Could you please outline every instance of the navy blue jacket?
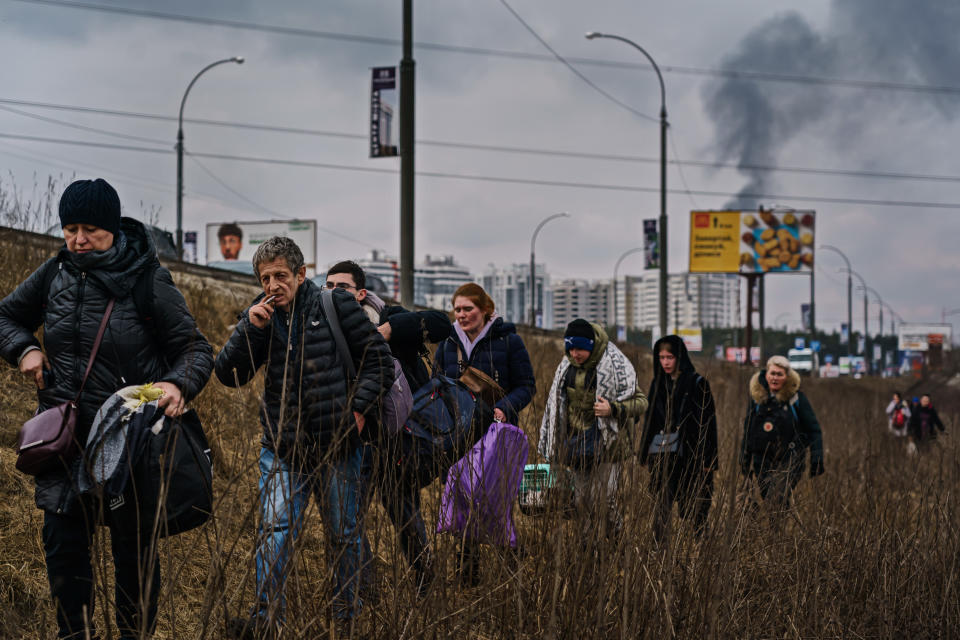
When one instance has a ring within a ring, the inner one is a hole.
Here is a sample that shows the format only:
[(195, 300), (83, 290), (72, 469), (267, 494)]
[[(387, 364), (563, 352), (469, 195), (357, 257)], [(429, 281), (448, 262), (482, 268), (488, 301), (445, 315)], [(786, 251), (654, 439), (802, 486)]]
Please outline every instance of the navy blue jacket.
[(435, 370), (452, 378), (459, 378), (467, 366), (473, 366), (493, 377), (507, 393), (495, 406), (504, 412), (507, 422), (517, 425), (519, 412), (530, 403), (536, 390), (534, 373), (529, 356), (522, 340), (517, 334), (515, 325), (497, 317), (487, 333), (474, 348), (468, 362), (463, 362), (462, 345), (455, 331), (445, 340), (438, 345), (435, 360)]

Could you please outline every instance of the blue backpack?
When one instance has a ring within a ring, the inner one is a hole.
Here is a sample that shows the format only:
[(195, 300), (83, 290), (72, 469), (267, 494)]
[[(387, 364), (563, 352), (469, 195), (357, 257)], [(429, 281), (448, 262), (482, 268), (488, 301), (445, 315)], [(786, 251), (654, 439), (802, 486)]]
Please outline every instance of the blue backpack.
[(438, 374), (414, 393), (412, 409), (400, 433), (400, 458), (397, 462), (404, 476), (421, 487), (431, 483), (435, 478), (444, 476), (451, 465), (464, 456), (473, 444), (480, 439), (493, 421), (493, 410), (458, 380)]

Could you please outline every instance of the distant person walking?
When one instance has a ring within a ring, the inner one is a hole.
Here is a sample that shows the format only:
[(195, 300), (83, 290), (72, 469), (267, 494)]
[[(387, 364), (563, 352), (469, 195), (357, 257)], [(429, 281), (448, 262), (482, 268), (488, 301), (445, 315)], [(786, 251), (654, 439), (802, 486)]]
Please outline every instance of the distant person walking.
[(906, 401), (899, 392), (895, 391), (890, 402), (885, 411), (888, 418), (888, 429), (895, 435), (899, 437), (906, 436), (908, 423), (912, 414), (909, 402)]
[(923, 447), (936, 439), (938, 429), (941, 433), (945, 432), (945, 427), (936, 410), (933, 406), (930, 394), (922, 394), (919, 403), (915, 406), (908, 425), (908, 429), (912, 444), (918, 449)]
[(822, 432), (810, 402), (800, 388), (801, 380), (799, 374), (792, 369), (787, 358), (777, 355), (770, 358), (765, 369), (754, 374), (749, 383), (749, 398), (740, 455), (741, 472), (749, 478), (755, 479), (762, 498), (773, 502), (784, 508), (789, 507), (791, 495), (805, 468), (806, 450), (810, 450), (810, 476), (816, 476), (824, 473)]
[(674, 334), (657, 340), (653, 350), (654, 377), (649, 390), (650, 408), (647, 413), (639, 454), (639, 462), (649, 468), (651, 490), (657, 501), (653, 526), (654, 537), (658, 543), (664, 539), (674, 501), (677, 501), (680, 518), (692, 520), (695, 536), (703, 533), (712, 500), (713, 475), (717, 468), (718, 440), (714, 400), (708, 381), (695, 370), (683, 340)]

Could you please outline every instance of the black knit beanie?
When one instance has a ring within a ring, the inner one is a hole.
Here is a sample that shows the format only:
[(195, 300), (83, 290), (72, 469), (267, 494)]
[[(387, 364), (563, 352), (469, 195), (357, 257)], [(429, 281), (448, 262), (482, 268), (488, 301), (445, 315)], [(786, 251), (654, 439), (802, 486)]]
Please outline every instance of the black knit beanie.
[(121, 207), (119, 198), (115, 189), (103, 179), (92, 180), (78, 180), (69, 185), (62, 194), (59, 204), (59, 215), (62, 227), (72, 224), (83, 224), (92, 225), (110, 232), (116, 236), (120, 229)]
[(565, 351), (569, 352), (571, 348), (579, 348), (589, 351), (593, 350), (595, 335), (594, 329), (590, 323), (582, 318), (578, 318), (568, 324), (564, 335)]

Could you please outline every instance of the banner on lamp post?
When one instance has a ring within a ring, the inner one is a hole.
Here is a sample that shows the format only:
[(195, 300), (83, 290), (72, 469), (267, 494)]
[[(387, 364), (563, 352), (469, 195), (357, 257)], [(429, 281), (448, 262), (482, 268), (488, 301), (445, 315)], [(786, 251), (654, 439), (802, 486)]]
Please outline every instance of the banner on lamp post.
[(660, 250), (659, 245), (658, 222), (656, 219), (645, 219), (643, 223), (644, 245), (644, 257), (645, 269), (658, 269), (660, 262)]
[(374, 67), (372, 71), (370, 125), (370, 157), (394, 157), (398, 155), (398, 148), (394, 140), (394, 116), (396, 112), (396, 67)]

